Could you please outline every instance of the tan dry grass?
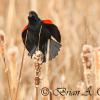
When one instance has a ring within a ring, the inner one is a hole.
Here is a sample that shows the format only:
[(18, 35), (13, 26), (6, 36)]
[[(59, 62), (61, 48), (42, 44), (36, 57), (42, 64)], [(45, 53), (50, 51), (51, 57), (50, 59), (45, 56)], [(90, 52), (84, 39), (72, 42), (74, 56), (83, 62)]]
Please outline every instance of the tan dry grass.
[[(21, 32), (23, 28), (27, 22), (27, 15), (29, 10), (31, 9), (35, 9), (43, 19), (45, 18), (49, 18), (51, 19), (58, 25), (61, 32), (62, 38), (62, 47), (58, 57), (50, 62), (49, 71), (48, 75), (49, 73), (50, 88), (53, 89), (60, 86), (62, 83), (61, 75), (63, 74), (65, 77), (65, 82), (62, 84), (67, 88), (76, 88), (77, 85), (79, 81), (84, 81), (83, 67), (82, 64), (80, 54), (82, 50), (82, 47), (85, 42), (86, 38), (86, 34), (88, 34), (87, 38), (88, 40), (88, 44), (90, 44), (95, 47), (100, 45), (100, 27), (99, 29), (100, 23), (100, 14), (99, 16), (100, 8), (100, 1), (98, 0), (50, 0), (48, 3), (48, 0), (35, 0), (34, 2), (31, 0), (0, 0), (1, 4), (0, 5), (0, 17), (2, 21), (2, 24), (0, 24), (0, 28), (6, 32), (7, 42), (7, 46), (6, 50), (11, 49), (10, 44), (11, 45), (13, 40), (13, 46), (17, 46), (20, 53), (18, 64), (18, 66), (20, 66), (21, 58), (23, 51), (23, 46), (21, 38)], [(27, 51), (25, 54), (24, 64), (24, 68), (22, 72), (22, 75), (21, 86), (19, 90), (19, 95), (18, 100), (28, 100), (32, 99), (34, 92), (35, 87), (34, 86), (34, 80), (35, 72), (33, 66), (33, 60), (31, 60), (27, 55)], [(2, 74), (0, 77), (0, 81), (2, 87), (1, 89), (5, 88), (5, 91), (7, 90), (7, 83), (6, 85), (7, 79), (1, 80), (1, 77), (5, 76), (3, 72), (2, 71), (3, 65), (1, 60), (0, 62), (0, 68), (1, 66), (0, 72), (2, 72)], [(84, 17), (85, 15), (88, 22), (90, 33), (86, 33), (84, 22)], [(5, 93), (4, 94), (0, 96), (0, 100), (8, 100), (9, 96), (8, 92), (3, 92)], [(41, 88), (46, 77), (45, 76), (45, 69), (43, 64), (42, 74), (41, 84)], [(83, 100), (87, 99), (85, 97), (81, 98), (75, 97), (67, 97), (67, 95), (65, 99), (70, 100), (75, 100), (79, 99), (79, 100), (83, 99)], [(61, 99), (58, 97), (54, 97), (53, 95), (53, 99), (56, 100)], [(1, 95), (4, 90), (3, 89), (0, 93)], [(35, 4), (30, 4), (33, 2)], [(7, 64), (8, 66), (8, 62), (7, 60)], [(35, 5), (35, 7), (32, 6)]]

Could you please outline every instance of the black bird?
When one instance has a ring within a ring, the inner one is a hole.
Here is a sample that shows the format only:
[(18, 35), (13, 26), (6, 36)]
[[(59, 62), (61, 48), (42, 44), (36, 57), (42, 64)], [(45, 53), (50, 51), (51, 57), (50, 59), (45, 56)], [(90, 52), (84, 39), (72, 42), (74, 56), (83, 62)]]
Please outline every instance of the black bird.
[(44, 62), (46, 61), (46, 57), (47, 49), (48, 39), (50, 39), (50, 45), (49, 56), (49, 60), (51, 60), (51, 59), (56, 57), (58, 54), (59, 49), (60, 51), (61, 43), (60, 45), (61, 41), (61, 36), (59, 31), (56, 25), (55, 26), (51, 20), (41, 20), (38, 16), (36, 12), (32, 11), (29, 12), (28, 21), (28, 25), (26, 26), (25, 27), (22, 32), (22, 39), (25, 46), (29, 53), (28, 55), (32, 57), (36, 50), (39, 49), (44, 55)]

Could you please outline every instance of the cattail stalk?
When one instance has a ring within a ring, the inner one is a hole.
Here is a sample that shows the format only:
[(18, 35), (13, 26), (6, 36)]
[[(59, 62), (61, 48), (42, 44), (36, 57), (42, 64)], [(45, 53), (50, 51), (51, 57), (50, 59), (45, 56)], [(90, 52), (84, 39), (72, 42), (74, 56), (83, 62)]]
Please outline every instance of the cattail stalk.
[(36, 92), (36, 100), (38, 100), (38, 96), (39, 96), (38, 92), (40, 83), (40, 75), (41, 69), (41, 65), (43, 62), (43, 56), (42, 52), (38, 50), (38, 52), (37, 50), (33, 56), (34, 65), (36, 74), (35, 78), (35, 82)]
[(5, 39), (5, 35), (3, 31), (1, 29), (0, 31), (0, 53), (3, 59), (4, 63), (5, 75), (6, 73), (8, 87), (9, 91), (10, 99), (12, 100), (11, 91), (10, 83), (9, 72), (9, 68), (7, 67), (5, 55), (5, 46), (6, 42)]
[[(95, 84), (96, 91), (100, 86), (100, 47), (96, 48), (94, 50), (94, 63), (96, 71), (95, 69), (96, 82), (96, 86)], [(100, 100), (98, 99), (100, 99), (100, 96), (96, 95), (95, 98), (96, 99)]]
[(13, 26), (13, 21), (15, 13), (15, 0), (9, 0), (9, 4), (8, 9), (7, 17), (6, 30), (6, 31), (9, 35), (11, 31), (11, 27)]
[(12, 98), (11, 91), (10, 81), (9, 76), (10, 76), (9, 73), (9, 68), (8, 70), (5, 58), (5, 53), (3, 53), (2, 56), (4, 63), (4, 67), (7, 78), (8, 87), (9, 91), (10, 99), (13, 100)]
[(10, 73), (11, 83), (10, 82), (11, 86), (11, 92), (13, 100), (14, 100), (16, 91), (17, 81), (17, 75), (18, 69), (17, 64), (18, 52), (18, 48), (16, 46), (12, 46), (12, 47), (8, 49), (8, 58), (10, 66), (9, 69)]
[[(49, 89), (49, 82), (48, 75), (49, 71), (48, 73), (49, 69), (48, 71), (49, 65), (49, 60), (50, 48), (50, 38), (48, 41), (47, 50), (46, 63), (46, 75), (47, 79), (46, 77), (48, 87)], [(52, 100), (52, 94), (51, 91), (48, 97), (48, 100)]]
[[(49, 69), (48, 71), (49, 65), (49, 57), (50, 53), (49, 55), (50, 51), (50, 39), (49, 39), (47, 44), (47, 48), (46, 61), (45, 66), (46, 72), (44, 76), (45, 76), (44, 80), (44, 84), (43, 85), (48, 88), (49, 88), (49, 81), (48, 77)], [(47, 96), (45, 96), (41, 99), (46, 100), (44, 99), (48, 100), (46, 99), (51, 100), (52, 100), (52, 93), (50, 92), (51, 93)]]
[(13, 100), (17, 100), (17, 98), (19, 87), (21, 78), (23, 66), (24, 59), (25, 51), (25, 46), (24, 48), (22, 58), (20, 71), (19, 74), (17, 87), (15, 95), (15, 99)]
[(95, 84), (96, 86), (95, 81), (96, 81), (95, 76), (95, 72), (94, 59), (93, 60), (94, 55), (92, 54), (94, 54), (94, 50), (92, 46), (88, 45), (84, 45), (83, 48), (82, 56), (82, 60), (84, 68), (84, 78), (86, 85), (87, 88), (91, 87), (92, 88), (91, 91), (93, 95), (91, 96), (89, 96), (89, 100), (90, 100), (94, 99), (95, 89)]
[[(21, 78), (23, 66), (25, 53), (25, 48), (26, 47), (24, 46), (22, 58), (20, 71), (19, 74), (17, 87), (15, 96), (15, 100), (17, 100), (17, 98), (19, 87)], [(27, 32), (25, 39), (25, 45), (26, 45), (27, 37), (28, 33), (28, 29)]]
[(48, 72), (49, 62), (49, 58), (50, 46), (50, 38), (48, 41), (47, 49), (46, 62), (46, 74), (48, 80)]
[(30, 9), (35, 11), (39, 10), (37, 8), (37, 0), (30, 0), (30, 6), (31, 8)]

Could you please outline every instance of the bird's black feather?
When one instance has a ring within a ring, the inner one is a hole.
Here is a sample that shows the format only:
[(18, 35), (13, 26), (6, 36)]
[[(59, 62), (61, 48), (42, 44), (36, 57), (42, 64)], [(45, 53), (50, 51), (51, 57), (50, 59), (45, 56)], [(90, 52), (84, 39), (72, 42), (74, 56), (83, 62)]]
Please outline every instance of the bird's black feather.
[[(52, 24), (49, 24), (49, 25), (42, 22), (43, 21), (39, 18), (38, 17), (36, 13), (32, 12), (30, 12), (28, 17), (29, 23), (27, 26), (27, 28), (22, 32), (22, 36), (23, 42), (25, 46), (29, 53), (29, 56), (31, 56), (31, 58), (37, 49), (39, 45), (39, 49), (44, 55), (44, 63), (46, 60), (46, 55), (47, 51), (48, 39), (50, 39), (50, 50), (49, 54), (50, 52), (49, 56), (50, 55), (49, 59), (51, 60), (52, 59), (56, 56), (58, 55), (58, 51), (60, 50), (61, 44), (60, 46), (61, 38), (60, 33), (56, 25)], [(57, 42), (51, 39), (51, 35), (52, 36), (57, 40)], [(40, 42), (39, 41), (39, 32), (40, 34)], [(40, 29), (41, 29), (41, 33), (40, 33)], [(26, 37), (27, 34), (27, 39)]]
[(60, 43), (61, 41), (61, 36), (59, 31), (56, 25), (52, 24), (44, 24), (45, 26), (49, 31), (54, 38)]

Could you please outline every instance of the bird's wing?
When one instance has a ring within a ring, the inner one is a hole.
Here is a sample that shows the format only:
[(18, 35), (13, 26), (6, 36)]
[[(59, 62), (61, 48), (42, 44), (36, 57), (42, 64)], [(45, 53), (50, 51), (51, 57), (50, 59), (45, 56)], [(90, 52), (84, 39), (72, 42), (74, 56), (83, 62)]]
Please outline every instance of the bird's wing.
[(28, 28), (28, 25), (26, 25), (22, 31), (22, 38), (25, 45), (25, 40)]
[(45, 24), (52, 24), (54, 23), (50, 20), (43, 20), (41, 21)]
[[(33, 55), (36, 49), (36, 45), (34, 44), (34, 41), (32, 41), (32, 38), (33, 38), (33, 40), (35, 39), (32, 36), (30, 36), (30, 32), (26, 30), (28, 30), (28, 25), (24, 27), (23, 31), (22, 31), (22, 40), (23, 40), (23, 42), (27, 50), (28, 50), (29, 53), (27, 54), (32, 57), (33, 54)], [(27, 35), (27, 38), (26, 38), (26, 35)], [(27, 32), (28, 32), (28, 35)], [(27, 40), (26, 40), (27, 39)]]
[(26, 25), (23, 30), (22, 33), (26, 30), (28, 29), (28, 25)]
[[(26, 30), (28, 30), (28, 26), (29, 25), (25, 26), (22, 32), (22, 39), (25, 46), (28, 51), (30, 52), (32, 48), (31, 44), (32, 44), (29, 38), (29, 33), (28, 35), (27, 32), (30, 33)], [(27, 38), (26, 36), (27, 35)], [(26, 41), (26, 39), (27, 39), (27, 40)]]
[(60, 43), (61, 41), (61, 36), (59, 31), (56, 25), (55, 26), (51, 20), (42, 20), (42, 21), (45, 26), (49, 31), (54, 38)]

